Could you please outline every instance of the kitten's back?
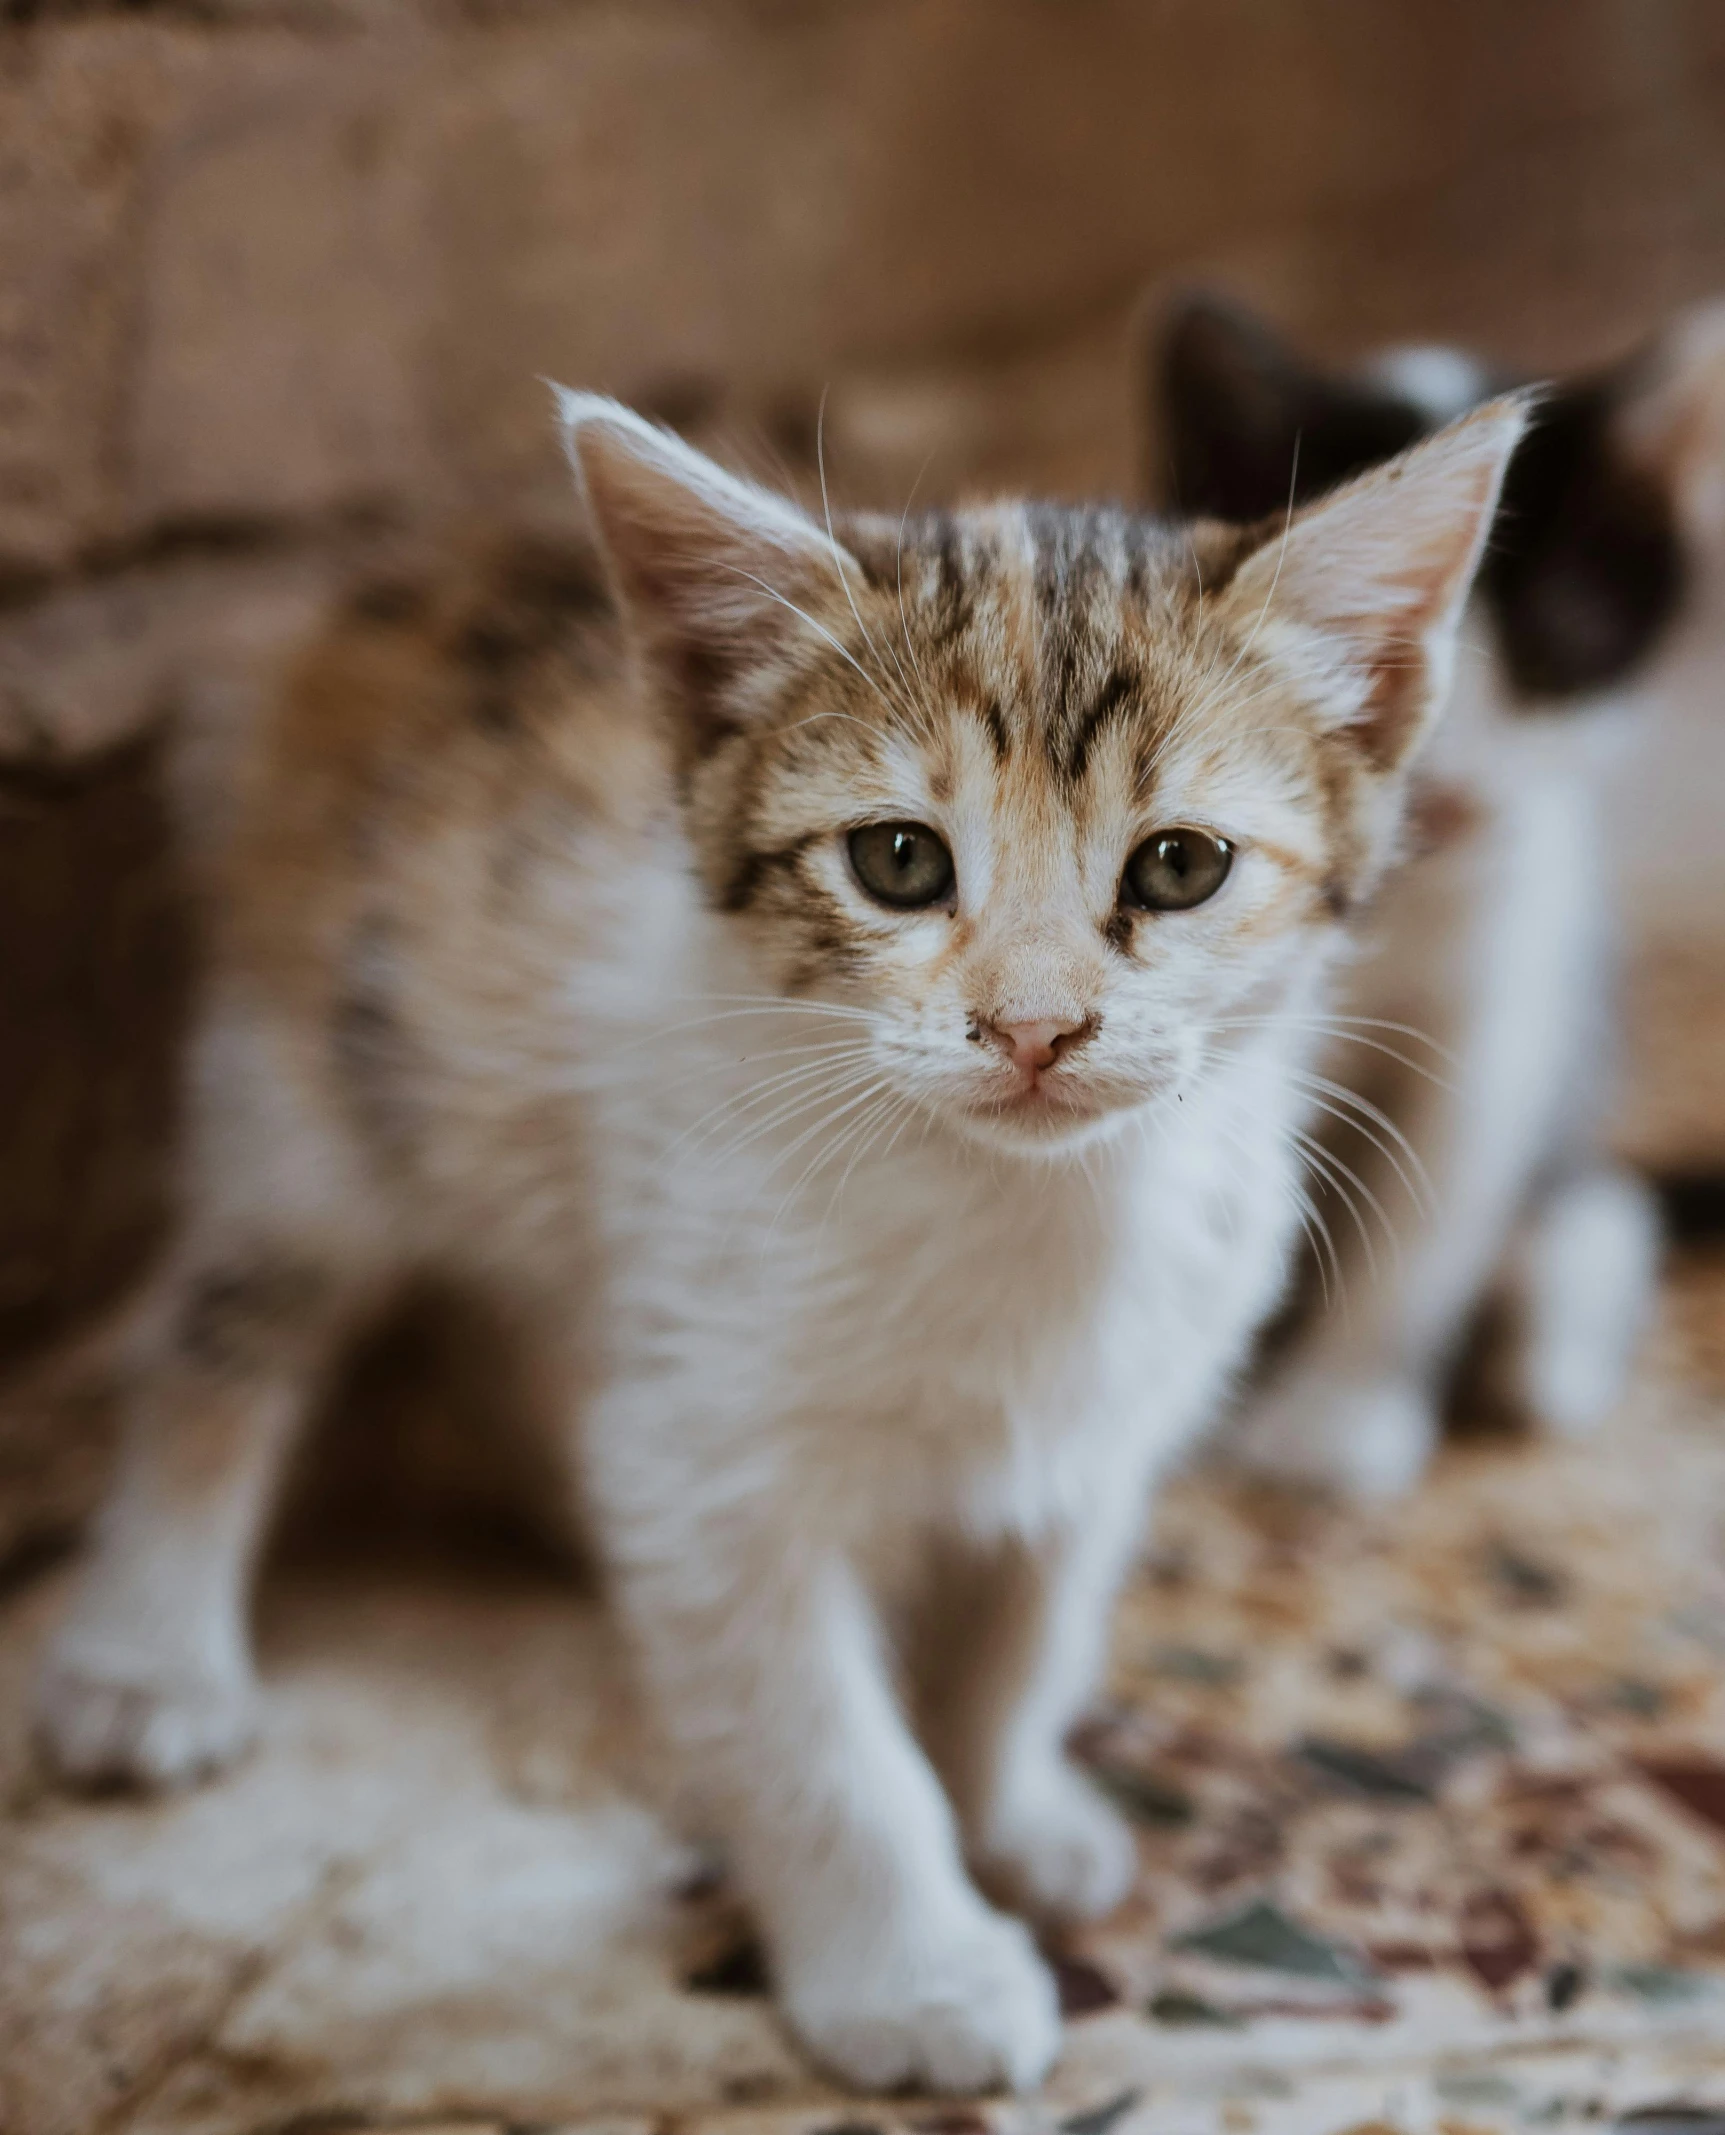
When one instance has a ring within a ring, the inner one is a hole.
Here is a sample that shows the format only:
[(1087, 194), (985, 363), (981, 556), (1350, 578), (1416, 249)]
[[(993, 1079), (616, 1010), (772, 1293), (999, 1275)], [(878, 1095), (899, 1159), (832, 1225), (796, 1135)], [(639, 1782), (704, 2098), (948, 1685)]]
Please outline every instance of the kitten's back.
[(427, 942), (456, 908), (462, 869), (424, 865), (427, 842), (448, 867), (458, 853), (487, 864), (502, 885), (548, 824), (638, 822), (662, 797), (650, 737), (615, 713), (626, 679), (611, 601), (592, 553), (578, 537), (514, 533), (450, 548), (408, 570), (364, 584), (296, 662), (239, 771), (234, 833), (216, 871), (218, 961), (239, 963), (278, 982), (331, 984), (365, 913), (377, 920), (410, 889), (418, 910), (392, 913)]

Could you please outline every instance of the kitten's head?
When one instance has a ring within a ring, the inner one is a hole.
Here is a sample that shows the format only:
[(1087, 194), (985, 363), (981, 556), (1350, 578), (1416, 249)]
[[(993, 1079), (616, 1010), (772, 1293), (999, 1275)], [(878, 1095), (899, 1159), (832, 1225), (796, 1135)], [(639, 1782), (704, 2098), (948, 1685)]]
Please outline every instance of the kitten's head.
[[(1515, 703), (1537, 711), (1579, 704), (1641, 678), (1667, 637), (1700, 550), (1725, 530), (1725, 307), (1702, 307), (1625, 362), (1567, 378), (1546, 390), (1506, 476), (1498, 521), (1480, 576)], [(1149, 490), (1185, 512), (1245, 519), (1312, 500), (1398, 453), (1509, 381), (1464, 352), (1436, 346), (1394, 350), (1355, 370), (1315, 365), (1259, 318), (1217, 295), (1196, 291), (1165, 307), (1148, 371), (1154, 453)]]
[(1219, 1049), (1286, 998), (1392, 855), (1405, 770), (1442, 697), (1454, 631), (1523, 411), (1496, 403), (1312, 511), (1245, 529), (1013, 503), (899, 522), (860, 517), (829, 530), (607, 400), (562, 394), (565, 433), (643, 670), (678, 765), (686, 829), (706, 899), (745, 945), (765, 991), (865, 1011), (858, 1044), (887, 1088), (977, 1138), (1028, 1151), (1072, 1146), (1156, 1099), (1176, 1100)]

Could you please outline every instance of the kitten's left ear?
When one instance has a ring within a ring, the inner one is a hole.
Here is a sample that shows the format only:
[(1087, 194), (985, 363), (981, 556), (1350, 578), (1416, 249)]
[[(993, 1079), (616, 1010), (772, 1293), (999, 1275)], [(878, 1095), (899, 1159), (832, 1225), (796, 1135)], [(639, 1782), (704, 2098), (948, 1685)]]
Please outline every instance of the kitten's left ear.
[(1263, 544), (1237, 571), (1224, 596), (1228, 610), (1304, 687), (1317, 716), (1354, 736), (1370, 767), (1383, 775), (1407, 762), (1443, 702), (1450, 678), (1456, 632), (1495, 511), (1504, 471), (1525, 426), (1530, 400), (1513, 396), (1493, 401), (1418, 446), (1299, 513), (1283, 529), (1267, 527)]
[(861, 568), (794, 505), (733, 475), (668, 432), (607, 397), (554, 387), (566, 447), (611, 570), (624, 615), (668, 706), (698, 753), (770, 701), (789, 661), (813, 644), (838, 640), (838, 617), (848, 613), (842, 573)]

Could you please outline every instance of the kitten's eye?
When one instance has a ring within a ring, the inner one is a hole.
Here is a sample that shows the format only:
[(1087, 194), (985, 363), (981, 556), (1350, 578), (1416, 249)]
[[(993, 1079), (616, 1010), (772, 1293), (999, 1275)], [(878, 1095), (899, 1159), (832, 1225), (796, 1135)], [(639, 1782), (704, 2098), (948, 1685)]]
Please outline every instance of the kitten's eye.
[(1157, 832), (1141, 844), (1127, 860), (1122, 887), (1123, 904), (1154, 911), (1182, 911), (1204, 903), (1220, 889), (1231, 868), (1235, 848), (1227, 841), (1195, 829), (1183, 828)]
[(924, 907), (942, 901), (951, 891), (955, 873), (950, 852), (943, 840), (927, 826), (909, 822), (887, 822), (865, 825), (849, 833), (847, 848), (853, 872), (863, 889), (882, 904), (897, 908)]

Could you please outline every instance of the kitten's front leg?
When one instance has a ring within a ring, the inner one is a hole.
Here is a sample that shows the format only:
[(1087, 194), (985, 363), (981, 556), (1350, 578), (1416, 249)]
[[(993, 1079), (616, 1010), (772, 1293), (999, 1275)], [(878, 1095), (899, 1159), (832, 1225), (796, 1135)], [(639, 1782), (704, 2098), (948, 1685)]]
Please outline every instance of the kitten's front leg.
[(1112, 1602), (1140, 1525), (1144, 1493), (1128, 1483), (1091, 1520), (1027, 1541), (1013, 1541), (973, 1566), (941, 1631), (951, 1656), (932, 1681), (924, 1733), (958, 1804), (973, 1858), (986, 1882), (1033, 1915), (1059, 1922), (1099, 1918), (1124, 1899), (1137, 1874), (1136, 1846), (1129, 1829), (1067, 1753), (1067, 1736), (1101, 1677)]
[(250, 1574), (286, 1454), (306, 1408), (319, 1366), (340, 1325), (344, 1273), (328, 1262), (284, 1248), (211, 1252), (172, 1284), (164, 1326), (131, 1391), (118, 1473), (68, 1610), (45, 1656), (35, 1695), (37, 1731), (51, 1762), (67, 1779), (162, 1785), (189, 1780), (229, 1762), (253, 1730), (253, 1674), (245, 1610)]
[(662, 1494), (648, 1523), (604, 1505), (621, 1604), (660, 1715), (764, 1929), (779, 1994), (792, 2026), (819, 2059), (851, 2082), (874, 2091), (909, 2084), (956, 2092), (1035, 2085), (1057, 2052), (1060, 2025), (1054, 1986), (1023, 1925), (991, 1909), (965, 1876), (952, 1811), (894, 1696), (875, 1613), (854, 1572), (837, 1550), (809, 1543), (794, 1503), (699, 1505), (699, 1484), (658, 1474), (660, 1490), (682, 1498), (671, 1512)]
[(1533, 1420), (1565, 1437), (1583, 1437), (1599, 1426), (1622, 1395), (1651, 1312), (1658, 1272), (1659, 1218), (1647, 1185), (1616, 1167), (1600, 1163), (1552, 1185), (1525, 1218), (1498, 1281), (1512, 1324), (1500, 1393)]

